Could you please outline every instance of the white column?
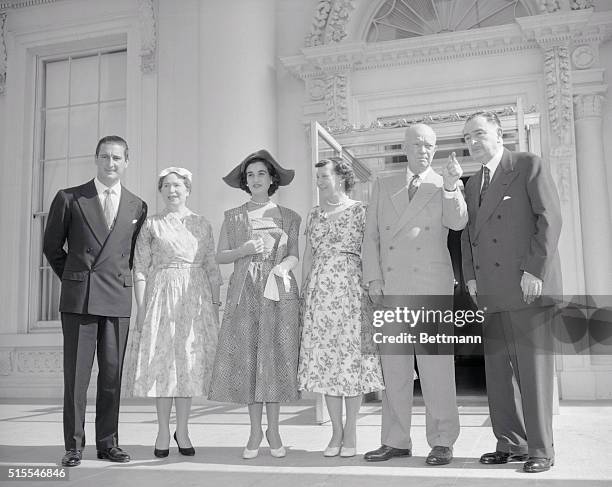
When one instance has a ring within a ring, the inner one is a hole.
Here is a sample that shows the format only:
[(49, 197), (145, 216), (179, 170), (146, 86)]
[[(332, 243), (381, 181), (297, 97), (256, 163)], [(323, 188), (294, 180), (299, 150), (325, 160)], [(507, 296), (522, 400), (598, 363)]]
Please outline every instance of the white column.
[[(199, 108), (199, 174), (200, 207), (218, 232), (225, 210), (244, 202), (248, 195), (240, 190), (228, 187), (220, 178), (225, 175), (248, 154), (264, 147), (278, 158), (277, 132), (276, 75), (276, 0), (233, 0), (229, 2), (200, 2), (199, 71), (199, 100), (192, 100)], [(288, 165), (285, 161), (279, 160), (284, 166)], [(288, 191), (282, 187), (279, 192)]]
[(602, 124), (602, 111), (605, 97), (599, 94), (574, 95), (574, 108), (580, 208), (582, 225), (582, 239), (584, 258), (586, 293), (593, 295), (612, 295), (612, 253), (610, 247), (612, 240), (612, 222), (610, 213), (608, 187), (607, 189)]

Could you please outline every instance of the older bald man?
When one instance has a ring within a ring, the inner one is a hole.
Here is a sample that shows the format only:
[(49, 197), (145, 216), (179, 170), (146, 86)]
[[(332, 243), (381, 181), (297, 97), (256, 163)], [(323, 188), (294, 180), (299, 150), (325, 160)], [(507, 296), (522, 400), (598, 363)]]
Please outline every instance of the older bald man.
[[(424, 124), (416, 124), (406, 129), (404, 148), (409, 163), (406, 178), (394, 176), (376, 180), (368, 209), (363, 248), (363, 278), (373, 299), (378, 300), (382, 296), (454, 295), (454, 274), (447, 246), (448, 229), (462, 230), (467, 222), (467, 207), (458, 185), (462, 170), (453, 152), (441, 176), (430, 167), (436, 150), (436, 135), (432, 128)], [(450, 355), (414, 354), (414, 345), (408, 345), (402, 355), (381, 355), (386, 390), (383, 390), (381, 447), (364, 455), (366, 461), (383, 461), (398, 456), (412, 456), (412, 446), (410, 434), (415, 358), (418, 365), (421, 387), (426, 408), (426, 435), (431, 451), (426, 460), (428, 465), (443, 465), (451, 462), (453, 445), (459, 435), (459, 425), (454, 372), (454, 357)]]

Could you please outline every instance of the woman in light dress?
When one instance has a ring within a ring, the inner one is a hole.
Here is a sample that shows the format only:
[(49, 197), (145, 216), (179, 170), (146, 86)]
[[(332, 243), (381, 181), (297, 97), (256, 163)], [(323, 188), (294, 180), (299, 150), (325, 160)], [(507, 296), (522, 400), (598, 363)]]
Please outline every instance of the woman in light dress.
[(173, 436), (181, 454), (191, 456), (196, 453), (189, 438), (188, 427), (192, 396), (207, 396), (217, 342), (219, 315), (221, 276), (215, 258), (214, 241), (210, 223), (202, 216), (196, 214), (187, 208), (186, 201), (191, 192), (192, 176), (191, 171), (178, 167), (169, 167), (159, 173), (158, 186), (166, 208), (158, 214), (148, 217), (137, 239), (134, 258), (135, 295), (137, 306), (137, 327), (140, 331), (140, 338), (136, 351), (133, 391), (134, 396), (155, 397), (158, 421), (158, 434), (155, 442), (154, 455), (161, 458), (168, 456), (170, 439), (170, 412), (174, 401), (176, 413), (176, 430)]
[[(363, 301), (364, 293), (361, 284), (361, 248), (365, 223), (366, 208), (361, 202), (350, 199), (348, 195), (354, 184), (354, 175), (351, 165), (339, 158), (323, 159), (316, 165), (320, 204), (309, 212), (306, 227), (306, 242), (302, 270), (303, 324), (299, 362), (298, 379), (300, 389), (324, 394), (332, 425), (332, 436), (323, 456), (353, 457), (356, 452), (356, 422), (363, 394), (384, 389), (383, 380), (379, 359), (372, 340), (362, 328)], [(346, 407), (346, 422), (342, 423), (343, 402)]]
[(263, 406), (266, 405), (267, 425), (266, 437), (273, 457), (284, 457), (286, 453), (279, 433), (279, 414), (281, 402), (293, 401), (299, 398), (296, 373), (299, 350), (299, 306), (297, 285), (292, 269), (297, 265), (300, 218), (294, 211), (273, 203), (270, 199), (279, 186), (289, 185), (294, 176), (294, 171), (282, 168), (267, 150), (260, 150), (248, 156), (223, 179), (231, 187), (242, 189), (250, 195), (250, 200), (238, 207), (226, 211), (219, 239), (217, 261), (222, 264), (234, 263), (234, 271), (230, 280), (214, 367), (209, 400), (248, 404), (250, 423), (250, 435), (242, 456), (247, 459), (256, 457), (263, 437), (262, 422)]

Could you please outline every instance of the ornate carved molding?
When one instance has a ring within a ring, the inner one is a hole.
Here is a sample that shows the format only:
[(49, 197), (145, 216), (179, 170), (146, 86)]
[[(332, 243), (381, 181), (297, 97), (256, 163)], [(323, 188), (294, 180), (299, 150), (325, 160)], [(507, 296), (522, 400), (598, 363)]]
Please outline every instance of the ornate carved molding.
[[(417, 123), (424, 123), (431, 125), (444, 123), (465, 121), (474, 111), (467, 111), (463, 112), (446, 112), (423, 114), (411, 117), (405, 116), (380, 117), (370, 124), (358, 126), (349, 124), (339, 125), (328, 125), (326, 128), (331, 135), (340, 135), (352, 133), (367, 132), (372, 130), (405, 128)], [(493, 111), (500, 117), (515, 116), (517, 112), (516, 106), (484, 107), (488, 110)], [(523, 113), (527, 114), (537, 112), (537, 106), (533, 105), (524, 109)]]
[(326, 78), (326, 85), (325, 100), (327, 116), (327, 125), (332, 126), (343, 126), (347, 124), (349, 119), (348, 114), (348, 100), (349, 96), (348, 91), (349, 77), (345, 74), (332, 74)]
[(335, 0), (328, 19), (325, 35), (325, 43), (327, 44), (340, 42), (347, 36), (346, 27), (351, 13), (355, 7), (355, 0)]
[(350, 14), (355, 7), (355, 0), (320, 0), (317, 5), (314, 16), (311, 28), (311, 32), (305, 37), (305, 47), (311, 47), (340, 42), (347, 36), (346, 29)]
[(157, 34), (156, 15), (155, 11), (154, 0), (138, 0), (138, 11), (140, 28), (141, 44), (140, 54), (141, 60), (141, 71), (144, 73), (153, 73), (156, 69), (157, 45)]
[(544, 68), (545, 74), (546, 92), (548, 103), (549, 121), (552, 130), (563, 143), (569, 143), (571, 137), (568, 130), (571, 124), (572, 116), (572, 104), (571, 75), (569, 55), (569, 49), (565, 46), (554, 46), (545, 50), (544, 57)]
[(61, 351), (40, 351), (18, 351), (14, 352), (14, 359), (15, 373), (24, 374), (54, 374), (61, 373), (63, 369), (63, 355)]
[(312, 101), (320, 101), (325, 98), (326, 88), (327, 85), (325, 80), (321, 78), (314, 78), (306, 80), (307, 89), (309, 96)]
[(573, 97), (574, 107), (574, 116), (576, 121), (586, 118), (594, 117), (601, 118), (603, 117), (603, 108), (605, 100), (605, 96), (601, 94), (586, 94), (582, 95), (576, 95)]
[(0, 351), (0, 376), (5, 376), (10, 375), (12, 370), (11, 361), (11, 355), (10, 351)]
[(578, 46), (574, 49), (571, 55), (573, 66), (577, 69), (587, 69), (597, 63), (598, 53), (596, 47), (587, 44)]
[(6, 12), (0, 12), (0, 95), (4, 94), (6, 86), (7, 66), (7, 54), (5, 38), (6, 26)]
[(538, 8), (541, 13), (552, 13), (560, 10), (561, 6), (558, 0), (538, 0)]
[(571, 3), (571, 9), (574, 10), (588, 9), (593, 7), (593, 0), (572, 0)]
[(29, 7), (34, 6), (46, 4), (54, 3), (59, 0), (6, 0), (4, 1), (0, 1), (0, 9), (17, 8)]
[[(567, 204), (570, 200), (571, 188), (571, 168), (569, 158), (556, 156), (551, 153), (550, 159), (551, 161), (551, 166), (555, 168), (556, 184), (559, 194), (560, 201)], [(569, 148), (564, 148), (563, 152), (565, 152)]]

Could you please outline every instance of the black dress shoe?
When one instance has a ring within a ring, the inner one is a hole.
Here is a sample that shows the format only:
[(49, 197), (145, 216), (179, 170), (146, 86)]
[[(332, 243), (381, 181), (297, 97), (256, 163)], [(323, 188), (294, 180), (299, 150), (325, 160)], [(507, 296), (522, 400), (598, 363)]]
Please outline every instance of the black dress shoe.
[(529, 473), (537, 473), (547, 471), (554, 465), (554, 461), (550, 458), (540, 457), (529, 457), (523, 467), (523, 471)]
[(486, 453), (481, 456), (479, 461), (483, 464), (505, 464), (511, 462), (525, 462), (528, 458), (528, 454), (512, 454), (508, 452), (494, 451), (496, 452)]
[(61, 462), (62, 466), (68, 467), (72, 467), (80, 465), (82, 457), (82, 450), (72, 449), (66, 451), (64, 456), (62, 458)]
[(452, 461), (453, 455), (451, 447), (438, 446), (434, 446), (426, 459), (426, 463), (429, 465), (444, 465), (448, 464)]
[(380, 461), (385, 461), (390, 459), (394, 457), (402, 457), (411, 456), (411, 449), (400, 449), (385, 445), (381, 445), (378, 449), (368, 452), (364, 456), (364, 460), (373, 462)]
[(120, 447), (112, 447), (97, 451), (97, 459), (107, 459), (112, 462), (125, 463), (129, 462), (131, 458), (128, 453), (123, 451)]
[(159, 458), (163, 458), (168, 457), (169, 453), (169, 449), (160, 449), (154, 448), (154, 456)]
[(194, 456), (195, 454), (195, 450), (193, 447), (181, 448), (179, 444), (176, 435), (176, 431), (173, 436), (177, 444), (178, 448), (180, 454), (187, 456)]

